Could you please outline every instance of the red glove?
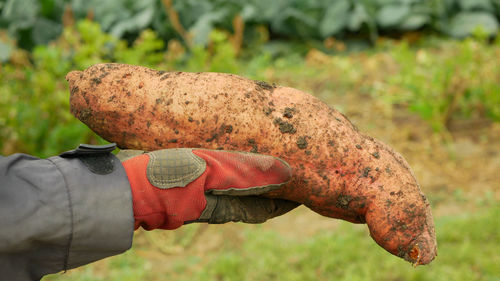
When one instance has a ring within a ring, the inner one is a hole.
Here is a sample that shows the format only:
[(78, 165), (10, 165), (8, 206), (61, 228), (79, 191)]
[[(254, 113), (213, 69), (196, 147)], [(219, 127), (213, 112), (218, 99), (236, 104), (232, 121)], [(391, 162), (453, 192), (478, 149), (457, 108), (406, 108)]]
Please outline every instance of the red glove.
[(270, 199), (254, 196), (279, 188), (291, 179), (291, 170), (287, 163), (274, 157), (248, 153), (194, 149), (166, 149), (139, 155), (124, 161), (123, 164), (131, 186), (136, 230), (141, 226), (147, 230), (158, 229), (175, 229), (188, 222), (197, 221), (216, 223), (223, 223), (229, 221), (262, 222), (271, 217), (282, 214), (296, 207), (298, 203), (277, 199)]

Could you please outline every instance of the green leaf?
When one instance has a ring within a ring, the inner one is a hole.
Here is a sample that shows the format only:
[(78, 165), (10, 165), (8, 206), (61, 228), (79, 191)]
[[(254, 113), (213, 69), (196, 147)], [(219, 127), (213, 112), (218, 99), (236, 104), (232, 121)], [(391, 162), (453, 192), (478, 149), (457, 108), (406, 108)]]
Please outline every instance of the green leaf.
[(491, 12), (494, 12), (494, 8), (490, 0), (459, 0), (459, 4), (462, 9), (465, 10), (471, 10), (478, 9)]
[(292, 36), (296, 38), (310, 38), (316, 36), (318, 22), (317, 17), (310, 14), (308, 10), (302, 10), (292, 7), (286, 7), (283, 11), (277, 14), (275, 18), (271, 22), (271, 29), (275, 32)]
[(380, 26), (386, 28), (395, 26), (403, 22), (410, 12), (410, 7), (407, 5), (388, 5), (379, 10), (376, 17), (378, 22)]
[(495, 7), (497, 14), (500, 14), (500, 0), (491, 0), (493, 6)]
[(8, 0), (2, 10), (1, 18), (6, 21), (10, 22), (9, 27), (9, 31), (15, 32), (19, 29), (26, 29), (32, 27), (35, 22), (39, 8), (39, 6), (36, 0)]
[(429, 15), (421, 14), (413, 14), (408, 17), (401, 23), (400, 28), (404, 30), (415, 30), (420, 28), (426, 24), (430, 22), (430, 17)]
[(35, 44), (41, 45), (46, 44), (50, 41), (54, 39), (61, 33), (62, 29), (62, 25), (59, 23), (43, 18), (38, 18), (35, 23), (33, 27), (32, 38)]
[(381, 6), (385, 6), (393, 4), (398, 4), (402, 2), (398, 0), (369, 0), (369, 1), (373, 2), (377, 5)]
[(499, 25), (497, 20), (494, 16), (489, 13), (485, 12), (461, 12), (454, 16), (449, 25), (449, 29), (445, 31), (452, 36), (460, 38), (465, 37), (473, 33), (477, 28), (481, 28), (483, 32), (491, 36), (497, 34), (499, 29)]
[(370, 18), (370, 17), (366, 10), (364, 5), (359, 3), (356, 3), (352, 12), (349, 18), (348, 27), (350, 31), (358, 31), (361, 27), (363, 23), (365, 23), (369, 22)]
[(0, 41), (0, 62), (4, 62), (9, 61), (12, 50), (12, 46), (11, 46)]
[(338, 0), (328, 7), (322, 20), (319, 27), (321, 36), (326, 37), (336, 34), (344, 28), (347, 24), (349, 19), (349, 15), (350, 3), (346, 0)]
[(118, 22), (122, 19), (130, 18), (131, 16), (130, 12), (123, 6), (122, 1), (117, 1), (116, 3), (112, 1), (102, 1), (102, 3), (98, 3), (100, 2), (95, 0), (90, 0), (89, 3), (93, 3), (95, 7), (99, 7), (99, 9), (93, 9), (92, 6), (89, 6), (88, 9), (94, 11), (95, 20), (100, 24), (103, 30), (108, 31), (112, 29), (114, 24)]
[(257, 17), (258, 12), (255, 6), (250, 4), (246, 4), (241, 11), (241, 15), (244, 20), (247, 21)]
[(92, 6), (92, 4), (93, 4), (91, 0), (70, 0), (71, 6), (71, 8), (75, 17), (78, 18), (82, 18), (86, 16), (88, 14), (87, 13)]
[(193, 42), (197, 45), (207, 45), (209, 36), (214, 27), (215, 23), (223, 19), (228, 11), (226, 9), (222, 9), (218, 11), (213, 11), (213, 12), (202, 15), (189, 30), (193, 36)]
[(40, 8), (40, 16), (41, 16), (55, 20), (62, 14), (64, 8), (65, 2), (64, 0), (39, 0)]
[(114, 36), (120, 38), (124, 33), (132, 31), (137, 31), (141, 30), (145, 28), (152, 22), (154, 13), (154, 9), (148, 8), (136, 13), (135, 13), (133, 17), (129, 18), (124, 18), (111, 28), (110, 33)]
[(191, 0), (185, 0), (183, 1), (173, 1), (174, 9), (178, 12), (180, 21), (186, 29), (190, 29), (202, 16), (212, 12), (215, 9), (213, 4), (207, 1)]

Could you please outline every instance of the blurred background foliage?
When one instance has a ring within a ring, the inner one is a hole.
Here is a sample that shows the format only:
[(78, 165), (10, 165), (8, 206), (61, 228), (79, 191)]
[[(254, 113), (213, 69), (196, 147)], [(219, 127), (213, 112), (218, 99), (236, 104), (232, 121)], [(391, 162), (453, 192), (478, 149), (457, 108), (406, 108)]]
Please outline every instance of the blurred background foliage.
[(4, 155), (21, 152), (43, 157), (55, 155), (83, 143), (106, 143), (70, 114), (66, 73), (102, 62), (116, 62), (142, 65), (166, 71), (209, 71), (233, 73), (307, 91), (344, 113), (363, 131), (391, 145), (408, 160), (433, 206), (440, 250), (438, 258), (430, 266), (414, 269), (380, 249), (368, 236), (366, 228), (321, 217), (303, 207), (261, 226), (234, 224), (222, 226), (190, 225), (171, 232), (140, 232), (136, 235), (133, 249), (126, 254), (60, 275), (53, 275), (43, 280), (398, 280), (500, 280), (500, 241), (498, 220), (500, 196), (497, 173), (500, 168), (500, 41), (499, 31), (500, 0), (273, 0), (145, 0), (141, 1), (121, 0), (0, 0), (0, 153)]
[[(245, 25), (244, 42), (251, 43), (255, 27), (263, 27), (267, 29), (271, 38), (303, 40), (322, 40), (331, 36), (340, 37), (355, 37), (376, 39), (379, 34), (383, 34), (416, 30), (426, 30), (457, 37), (466, 37), (480, 24), (488, 35), (495, 35), (499, 28), (500, 8), (500, 0), (331, 0), (327, 1), (313, 0), (212, 0), (208, 1), (188, 0), (182, 1), (162, 0), (109, 0), (105, 1), (93, 0), (0, 0), (0, 27), (8, 30), (20, 47), (30, 49), (39, 44), (45, 44), (58, 37), (67, 21), (91, 18), (100, 24), (104, 31), (116, 37), (133, 41), (146, 28), (151, 28), (165, 41), (181, 37), (189, 44), (206, 45), (209, 41), (209, 33), (216, 28), (232, 30), (237, 20)], [(176, 21), (170, 21), (173, 9), (178, 16)]]

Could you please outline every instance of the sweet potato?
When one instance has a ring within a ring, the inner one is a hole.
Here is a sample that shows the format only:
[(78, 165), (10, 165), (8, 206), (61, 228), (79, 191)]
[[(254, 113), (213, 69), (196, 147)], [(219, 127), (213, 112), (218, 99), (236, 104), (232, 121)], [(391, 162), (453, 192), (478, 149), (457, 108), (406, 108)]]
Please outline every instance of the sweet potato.
[(266, 196), (286, 199), (302, 203), (319, 214), (356, 223), (366, 223), (373, 239), (386, 250), (414, 264), (426, 264), (433, 260), (437, 251), (434, 227), (429, 205), (407, 163), (402, 157), (386, 145), (361, 133), (340, 113), (313, 96), (292, 88), (281, 87), (228, 74), (214, 73), (190, 73), (157, 71), (142, 67), (119, 64), (99, 64), (82, 71), (71, 71), (66, 78), (69, 82), (71, 111), (75, 116), (108, 141), (116, 142), (120, 148), (151, 150), (179, 147), (197, 147), (255, 152), (277, 156), (287, 161), (293, 168), (293, 180), (282, 190), (271, 192)]

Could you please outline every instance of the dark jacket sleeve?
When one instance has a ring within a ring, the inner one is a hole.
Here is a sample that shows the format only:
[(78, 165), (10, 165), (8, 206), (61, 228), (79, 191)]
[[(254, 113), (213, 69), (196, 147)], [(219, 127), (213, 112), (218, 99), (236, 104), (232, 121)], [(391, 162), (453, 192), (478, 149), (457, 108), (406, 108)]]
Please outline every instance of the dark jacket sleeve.
[(90, 156), (88, 161), (83, 161), (77, 154), (70, 157), (54, 157), (47, 159), (40, 159), (22, 154), (16, 154), (8, 157), (0, 157), (0, 280), (20, 281), (41, 279), (44, 275), (74, 268), (110, 256), (124, 252), (131, 247), (133, 232), (133, 216), (131, 195), (129, 183), (123, 167), (118, 159), (111, 154), (106, 155), (107, 166), (100, 167), (99, 161), (103, 158)]

